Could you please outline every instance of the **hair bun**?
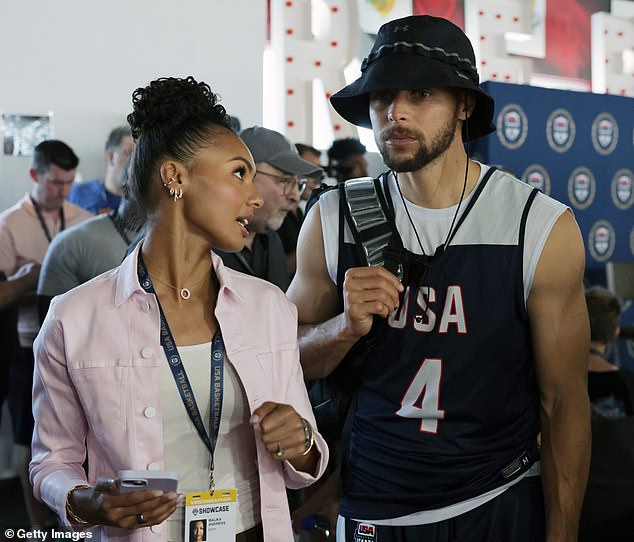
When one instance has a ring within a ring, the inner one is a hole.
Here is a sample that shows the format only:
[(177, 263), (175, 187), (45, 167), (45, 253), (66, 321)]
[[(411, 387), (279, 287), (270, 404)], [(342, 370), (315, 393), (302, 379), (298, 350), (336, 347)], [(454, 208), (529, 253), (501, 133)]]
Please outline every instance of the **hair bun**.
[(164, 130), (176, 127), (193, 117), (209, 117), (219, 120), (227, 116), (225, 108), (218, 103), (218, 96), (212, 92), (209, 86), (203, 82), (198, 82), (191, 76), (184, 79), (174, 78), (162, 78), (152, 81), (148, 86), (138, 88), (132, 93), (133, 111), (127, 118), (131, 128), (133, 138), (137, 140), (142, 134), (155, 129)]

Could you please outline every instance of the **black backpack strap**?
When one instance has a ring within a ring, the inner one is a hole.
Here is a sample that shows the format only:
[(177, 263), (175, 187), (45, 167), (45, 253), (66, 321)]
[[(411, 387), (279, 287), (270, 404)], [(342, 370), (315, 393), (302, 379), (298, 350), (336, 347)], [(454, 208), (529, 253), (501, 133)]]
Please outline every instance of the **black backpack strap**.
[(340, 205), (347, 223), (354, 239), (360, 261), (369, 266), (381, 266), (385, 264), (384, 250), (395, 235), (400, 240), (392, 220), (388, 219), (391, 215), (381, 187), (380, 179), (374, 179), (368, 178), (351, 179), (340, 185)]

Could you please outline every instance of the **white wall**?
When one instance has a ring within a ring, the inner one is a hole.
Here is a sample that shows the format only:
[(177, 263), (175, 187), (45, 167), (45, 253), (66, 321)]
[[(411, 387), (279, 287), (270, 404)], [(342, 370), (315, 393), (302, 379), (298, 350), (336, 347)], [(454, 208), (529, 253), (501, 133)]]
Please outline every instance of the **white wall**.
[[(80, 0), (10, 0), (0, 2), (0, 113), (38, 115), (53, 111), (54, 137), (68, 143), (80, 158), (79, 170), (84, 179), (100, 177), (104, 169), (103, 148), (109, 129), (124, 122), (131, 109), (131, 94), (134, 89), (160, 76), (193, 76), (210, 84), (212, 90), (222, 95), (222, 103), (230, 113), (239, 117), (243, 127), (262, 122), (262, 58), (266, 29), (266, 2), (262, 0), (110, 0), (103, 2)], [(0, 211), (11, 205), (32, 187), (28, 176), (29, 158), (0, 155)]]

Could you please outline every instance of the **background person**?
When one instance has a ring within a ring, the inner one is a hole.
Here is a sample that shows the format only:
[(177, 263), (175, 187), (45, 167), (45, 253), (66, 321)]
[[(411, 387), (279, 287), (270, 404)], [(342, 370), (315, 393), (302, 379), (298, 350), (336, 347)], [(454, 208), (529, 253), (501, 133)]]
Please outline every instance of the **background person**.
[(106, 169), (103, 180), (97, 179), (75, 184), (68, 197), (69, 201), (95, 214), (104, 214), (117, 209), (120, 203), (123, 193), (124, 180), (134, 145), (129, 126), (119, 126), (111, 131), (107, 139), (105, 146)]
[[(188, 79), (161, 78), (133, 92), (134, 111), (128, 117), (137, 144), (132, 162), (129, 196), (147, 211), (146, 237), (119, 267), (53, 300), (35, 347), (34, 404), (35, 428), (31, 474), (35, 494), (55, 509), (64, 522), (103, 526), (102, 540), (135, 539), (131, 530), (150, 526), (155, 534), (177, 508), (178, 494), (143, 491), (117, 495), (94, 488), (98, 477), (115, 478), (119, 469), (164, 469), (178, 471), (180, 493), (209, 491), (212, 477), (218, 489), (238, 489), (237, 540), (293, 541), (285, 487), (304, 487), (321, 475), (329, 457), (327, 449), (315, 426), (299, 366), (295, 309), (273, 285), (226, 268), (211, 250), (240, 251), (248, 234), (246, 226), (263, 202), (254, 187), (255, 166), (247, 147), (231, 129), (229, 119), (207, 84)], [(182, 541), (185, 529), (182, 508), (178, 509), (160, 538)], [(210, 394), (212, 369), (222, 397)], [(183, 386), (196, 403), (195, 408), (180, 395)], [(88, 473), (82, 468), (87, 456)], [(191, 422), (203, 418), (203, 426)]]
[(246, 226), (249, 233), (242, 250), (234, 253), (218, 252), (226, 266), (231, 268), (268, 281), (285, 291), (289, 285), (291, 277), (282, 243), (277, 233), (288, 213), (297, 208), (301, 195), (307, 184), (307, 176), (319, 173), (321, 168), (300, 158), (295, 147), (281, 133), (259, 126), (253, 126), (242, 131), (240, 135), (251, 153), (256, 164), (255, 186), (263, 201), (262, 206), (256, 209), (252, 218)]
[(335, 139), (327, 152), (328, 160), (327, 170), (330, 176), (334, 177), (340, 183), (350, 179), (364, 177), (368, 176), (368, 164), (365, 156), (366, 152), (366, 148), (359, 139), (353, 138)]

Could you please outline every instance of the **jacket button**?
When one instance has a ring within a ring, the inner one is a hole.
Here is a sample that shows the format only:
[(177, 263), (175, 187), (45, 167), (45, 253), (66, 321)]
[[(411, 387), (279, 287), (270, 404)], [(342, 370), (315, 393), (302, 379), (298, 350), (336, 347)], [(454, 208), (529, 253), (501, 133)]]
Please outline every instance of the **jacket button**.
[(153, 353), (153, 349), (150, 347), (146, 347), (142, 349), (141, 353), (142, 357), (146, 359), (152, 357)]
[(162, 524), (158, 524), (156, 525), (152, 525), (150, 528), (150, 530), (154, 533), (161, 533), (163, 529)]
[(147, 464), (147, 470), (160, 470), (160, 464), (155, 462), (154, 462)]
[(141, 311), (145, 313), (148, 313), (150, 309), (150, 305), (149, 302), (143, 301), (142, 303), (141, 301), (140, 307)]
[(143, 412), (145, 417), (148, 418), (153, 418), (156, 414), (156, 409), (153, 407), (146, 407)]

